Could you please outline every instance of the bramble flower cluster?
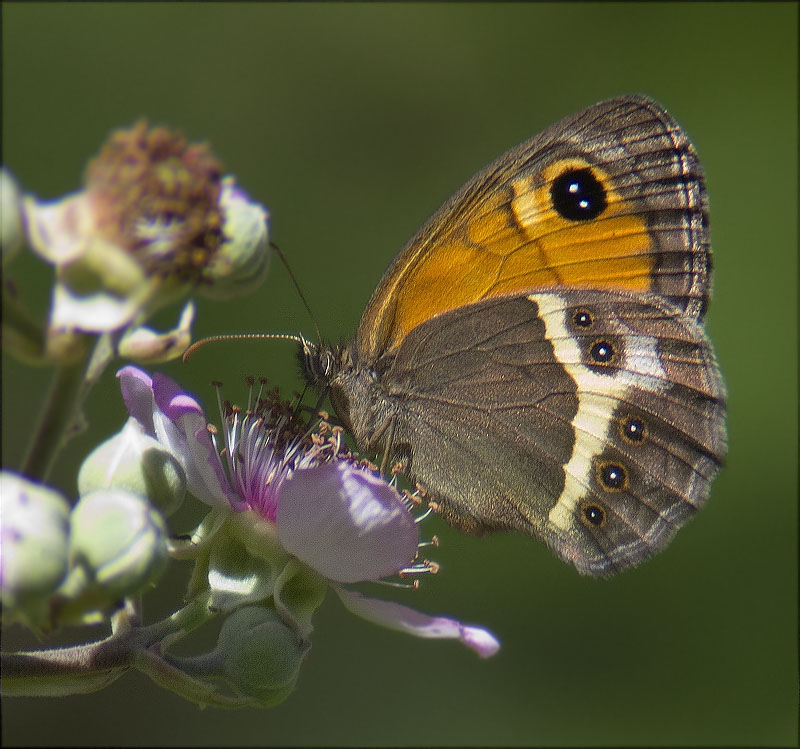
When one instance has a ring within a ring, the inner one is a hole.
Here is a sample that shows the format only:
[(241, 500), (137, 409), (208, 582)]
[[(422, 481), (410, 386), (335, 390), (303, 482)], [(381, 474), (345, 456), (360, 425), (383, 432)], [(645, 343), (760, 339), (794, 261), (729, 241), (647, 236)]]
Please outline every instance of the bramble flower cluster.
[[(426, 615), (398, 602), (369, 596), (359, 587), (381, 581), (410, 590), (437, 566), (421, 557), (420, 522), (426, 514), (418, 499), (387, 482), (372, 464), (348, 451), (341, 429), (315, 417), (312, 422), (262, 382), (249, 381), (248, 403), (241, 408), (224, 401), (218, 385), (219, 424), (213, 427), (198, 400), (168, 376), (126, 364), (116, 374), (128, 417), (119, 432), (97, 445), (79, 467), (75, 502), (45, 482), (64, 441), (84, 423), (83, 402), (116, 357), (150, 365), (180, 356), (190, 344), (194, 309), (191, 292), (221, 299), (256, 288), (269, 266), (267, 211), (248, 200), (206, 145), (190, 145), (177, 133), (141, 123), (113, 134), (89, 165), (83, 190), (46, 204), (24, 194), (10, 174), (2, 170), (3, 348), (23, 362), (54, 366), (53, 387), (22, 467), (0, 473), (0, 584), (4, 625), (23, 625), (43, 637), (66, 625), (110, 624), (109, 637), (69, 648), (3, 654), (3, 692), (7, 695), (60, 695), (100, 690), (132, 668), (148, 674), (157, 683), (199, 704), (228, 707), (276, 705), (291, 695), (312, 642), (313, 615), (330, 589), (352, 613), (386, 627), (424, 638), (455, 639), (486, 658), (500, 647), (489, 631), (447, 617)], [(54, 269), (50, 306), (41, 322), (26, 306), (7, 270), (27, 250)], [(167, 566), (184, 563), (191, 569), (177, 609), (161, 622), (144, 623), (140, 597), (161, 582)], [(173, 645), (213, 618), (223, 620), (217, 644), (211, 651), (189, 656), (171, 653)], [(145, 326), (155, 309), (186, 300), (175, 329), (161, 334)], [(176, 512), (187, 501), (205, 509), (201, 523), (187, 533), (173, 525)]]
[(191, 291), (222, 299), (256, 289), (266, 275), (270, 258), (266, 211), (237, 188), (233, 177), (222, 177), (221, 165), (206, 144), (189, 145), (181, 135), (162, 127), (150, 128), (143, 121), (131, 128), (114, 132), (87, 168), (84, 189), (52, 202), (42, 202), (21, 193), (13, 176), (2, 170), (3, 211), (3, 270), (27, 244), (31, 252), (56, 271), (47, 323), (38, 327), (11, 286), (4, 288), (3, 348), (25, 361), (59, 363), (78, 359), (97, 334), (111, 334), (119, 355), (144, 363), (156, 363), (179, 357), (189, 344), (194, 311), (188, 301), (175, 329), (159, 334), (143, 326), (155, 310), (182, 299)]

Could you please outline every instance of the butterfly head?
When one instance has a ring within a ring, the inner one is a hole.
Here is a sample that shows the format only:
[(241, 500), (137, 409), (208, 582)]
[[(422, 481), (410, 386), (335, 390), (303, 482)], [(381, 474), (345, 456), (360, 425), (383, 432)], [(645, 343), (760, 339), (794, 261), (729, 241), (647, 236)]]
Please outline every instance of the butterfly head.
[(327, 395), (334, 410), (337, 420), (354, 436), (356, 443), (366, 449), (377, 449), (381, 447), (380, 437), (386, 433), (387, 424), (391, 423), (394, 407), (381, 384), (380, 368), (371, 363), (360, 360), (355, 344), (334, 346), (326, 343), (316, 344), (303, 339), (298, 352), (301, 371), (305, 381), (319, 393), (322, 401)]
[(322, 393), (327, 389), (333, 376), (341, 367), (341, 352), (339, 348), (323, 342), (315, 343), (301, 336), (297, 352), (297, 358), (302, 376), (306, 383), (318, 392)]

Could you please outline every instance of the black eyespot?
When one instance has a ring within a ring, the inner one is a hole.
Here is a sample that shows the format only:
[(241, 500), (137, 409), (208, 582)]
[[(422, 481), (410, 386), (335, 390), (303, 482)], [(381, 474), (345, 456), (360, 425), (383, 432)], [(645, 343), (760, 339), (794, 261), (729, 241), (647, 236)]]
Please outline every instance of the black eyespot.
[(591, 327), (593, 323), (593, 319), (591, 313), (584, 309), (578, 309), (573, 312), (572, 321), (575, 327), (583, 329), (587, 329)]
[(595, 341), (590, 348), (590, 355), (593, 361), (598, 364), (608, 364), (614, 359), (615, 351), (613, 347), (608, 341), (603, 340)]
[(605, 524), (606, 518), (606, 514), (604, 509), (600, 505), (592, 503), (582, 504), (581, 511), (582, 518), (585, 524), (597, 527), (601, 527)]
[(618, 463), (610, 462), (601, 462), (597, 464), (597, 477), (600, 484), (608, 491), (621, 491), (627, 488), (628, 480), (627, 472), (623, 466)]
[(607, 206), (606, 194), (602, 184), (589, 168), (571, 168), (559, 175), (552, 183), (550, 192), (554, 207), (562, 217), (574, 221), (581, 221), (595, 218), (604, 211)]
[(646, 438), (646, 425), (644, 421), (632, 416), (627, 416), (620, 422), (619, 427), (621, 437), (628, 443), (639, 444), (643, 442)]

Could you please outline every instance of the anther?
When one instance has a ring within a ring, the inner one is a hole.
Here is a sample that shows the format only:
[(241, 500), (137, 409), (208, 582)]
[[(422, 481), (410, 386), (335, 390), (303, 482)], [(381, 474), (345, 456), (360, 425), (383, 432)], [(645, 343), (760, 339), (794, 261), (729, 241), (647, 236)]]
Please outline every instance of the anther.
[(419, 542), (418, 547), (420, 549), (430, 547), (439, 548), (439, 537), (435, 535), (428, 541)]
[(397, 573), (401, 577), (431, 574), (438, 574), (441, 566), (437, 563), (426, 559), (422, 559), (405, 568), (404, 568)]

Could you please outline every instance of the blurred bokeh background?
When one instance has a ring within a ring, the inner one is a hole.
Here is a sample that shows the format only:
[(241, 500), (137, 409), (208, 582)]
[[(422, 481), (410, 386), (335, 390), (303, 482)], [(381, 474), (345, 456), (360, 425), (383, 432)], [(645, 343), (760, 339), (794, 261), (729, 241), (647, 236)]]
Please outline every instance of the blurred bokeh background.
[[(84, 166), (110, 131), (140, 118), (181, 128), (191, 140), (207, 140), (239, 183), (272, 212), (272, 236), (288, 257), (326, 337), (336, 340), (351, 335), (372, 289), (397, 250), (439, 204), (487, 161), (561, 117), (611, 95), (642, 91), (662, 101), (691, 135), (707, 171), (716, 273), (708, 324), (730, 392), (730, 461), (715, 483), (710, 503), (657, 559), (607, 582), (582, 578), (538, 544), (515, 536), (464, 538), (434, 518), (423, 531), (441, 535), (441, 573), (415, 593), (380, 589), (379, 594), (490, 627), (504, 643), (500, 654), (486, 663), (455, 643), (423, 641), (374, 627), (350, 615), (331, 597), (317, 614), (313, 649), (293, 697), (273, 711), (202, 711), (132, 672), (101, 693), (60, 699), (6, 699), (3, 704), (2, 743), (36, 745), (797, 745), (798, 706), (797, 597), (798, 5), (793, 3), (273, 4), (244, 3), (24, 3), (2, 6), (2, 156), (26, 190), (51, 199), (78, 188)], [(188, 363), (162, 367), (211, 405), (210, 379), (223, 380), (228, 398), (243, 398), (243, 374), (265, 374), (287, 391), (298, 387), (293, 348), (278, 342), (208, 347)], [(313, 326), (280, 264), (259, 291), (232, 303), (200, 302), (196, 334), (257, 331), (313, 333)], [(24, 367), (3, 356), (3, 466), (18, 466), (50, 373)], [(53, 481), (74, 498), (76, 468), (88, 449), (121, 426), (125, 413), (111, 374), (88, 403), (92, 431), (70, 444)], [(15, 263), (33, 299), (46, 299), (50, 274), (34, 261)], [(6, 648), (24, 640), (11, 629), (3, 634)], [(156, 320), (168, 328), (178, 313), (171, 308)], [(168, 613), (159, 600), (146, 613)]]

